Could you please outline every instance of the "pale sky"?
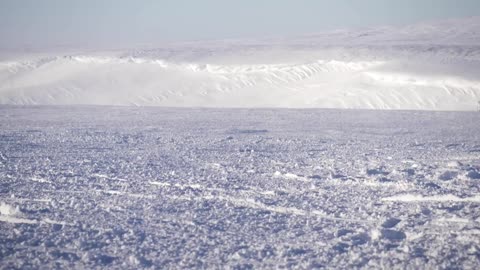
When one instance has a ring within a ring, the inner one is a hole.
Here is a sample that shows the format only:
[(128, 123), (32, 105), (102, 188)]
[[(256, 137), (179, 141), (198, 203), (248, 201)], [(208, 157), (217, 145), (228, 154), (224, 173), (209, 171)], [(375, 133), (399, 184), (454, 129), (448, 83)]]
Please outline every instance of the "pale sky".
[(353, 28), (377, 25), (406, 24), (437, 19), (454, 18), (480, 15), (480, 0), (187, 0), (41, 0), (0, 0), (0, 48), (14, 48), (19, 46), (36, 47), (70, 45), (122, 44), (127, 45), (187, 40), (234, 38), (244, 37), (297, 35), (341, 28)]

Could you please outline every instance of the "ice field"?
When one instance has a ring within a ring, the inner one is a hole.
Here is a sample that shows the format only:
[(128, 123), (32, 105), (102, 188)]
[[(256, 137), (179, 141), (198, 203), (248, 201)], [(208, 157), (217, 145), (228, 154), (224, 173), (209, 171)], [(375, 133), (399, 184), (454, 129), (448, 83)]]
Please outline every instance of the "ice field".
[(435, 112), (344, 110), (234, 109), (184, 109), (93, 106), (4, 106), (0, 107), (0, 268), (44, 269), (147, 268), (167, 269), (196, 268), (212, 269), (307, 268), (335, 268), (470, 269), (478, 268), (480, 256), (480, 112)]

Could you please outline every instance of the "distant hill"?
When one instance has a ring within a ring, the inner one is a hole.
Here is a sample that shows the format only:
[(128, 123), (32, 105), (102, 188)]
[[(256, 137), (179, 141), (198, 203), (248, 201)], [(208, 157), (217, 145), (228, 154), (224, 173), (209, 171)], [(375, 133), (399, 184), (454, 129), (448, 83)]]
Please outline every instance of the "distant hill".
[(388, 26), (364, 29), (331, 31), (323, 33), (284, 38), (272, 37), (254, 40), (225, 40), (206, 42), (187, 42), (147, 48), (103, 51), (84, 50), (80, 49), (36, 54), (18, 53), (0, 62), (0, 104), (81, 104), (192, 107), (268, 107), (315, 108), (407, 109), (424, 110), (476, 110), (480, 99), (480, 17), (431, 22), (399, 27)]

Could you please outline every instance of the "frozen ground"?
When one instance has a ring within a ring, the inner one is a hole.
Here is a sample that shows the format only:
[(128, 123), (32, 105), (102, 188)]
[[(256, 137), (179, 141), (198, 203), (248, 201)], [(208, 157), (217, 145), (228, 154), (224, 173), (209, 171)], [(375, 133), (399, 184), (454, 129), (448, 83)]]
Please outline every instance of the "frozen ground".
[(0, 269), (70, 268), (91, 269), (104, 267), (121, 268), (232, 268), (236, 269), (263, 268), (398, 268), (421, 269), (430, 268), (479, 269), (480, 259), (480, 113), (330, 110), (179, 109), (122, 107), (21, 107), (1, 106), (0, 111)]

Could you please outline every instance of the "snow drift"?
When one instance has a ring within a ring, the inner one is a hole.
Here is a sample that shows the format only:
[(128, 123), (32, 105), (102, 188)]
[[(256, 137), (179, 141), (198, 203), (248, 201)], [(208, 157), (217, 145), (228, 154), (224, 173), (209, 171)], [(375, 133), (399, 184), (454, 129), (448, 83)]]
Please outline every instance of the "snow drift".
[(20, 59), (11, 58), (0, 62), (0, 104), (81, 104), (192, 107), (270, 107), (317, 108), (407, 109), (434, 110), (477, 110), (480, 98), (480, 26), (480, 18), (470, 18), (397, 28), (387, 27), (350, 31), (338, 31), (286, 39), (239, 40), (176, 44), (154, 49), (69, 54), (51, 53), (40, 56), (24, 56)]

